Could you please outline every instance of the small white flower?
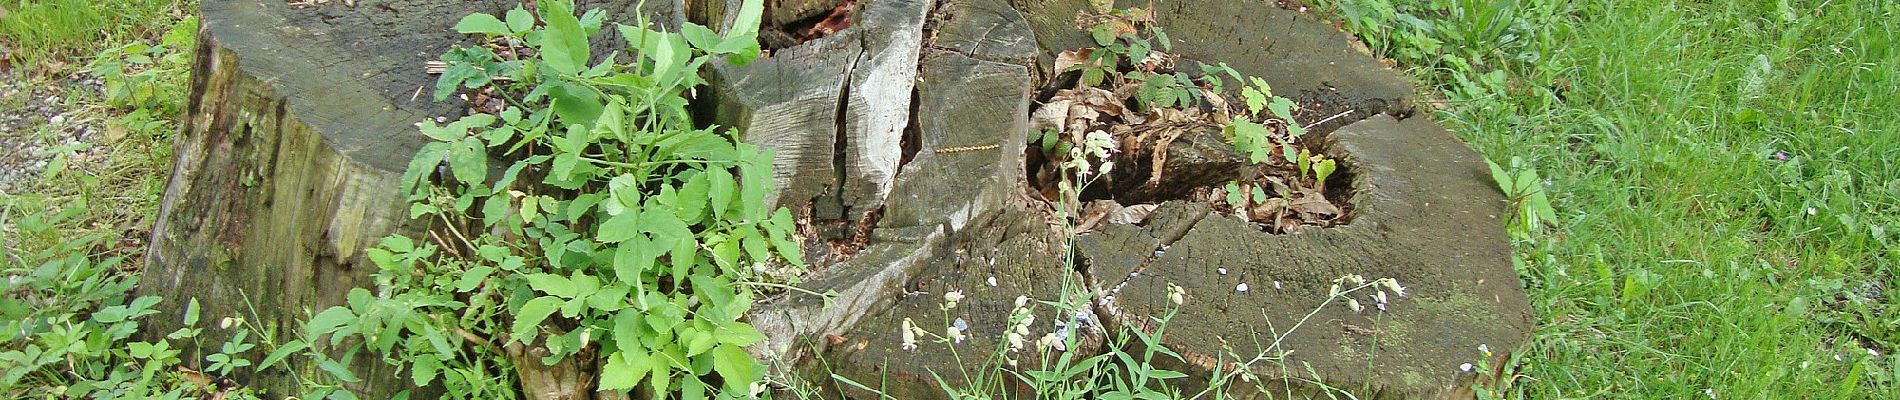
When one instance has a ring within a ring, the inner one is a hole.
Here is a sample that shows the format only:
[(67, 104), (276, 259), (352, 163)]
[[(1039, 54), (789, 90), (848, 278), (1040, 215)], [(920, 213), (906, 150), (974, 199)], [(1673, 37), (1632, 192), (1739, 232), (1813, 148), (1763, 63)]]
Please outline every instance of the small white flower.
[(1337, 283), (1333, 283), (1330, 287), (1328, 297), (1336, 296), (1341, 293), (1341, 286)]
[(1478, 348), (1484, 355), (1488, 357), (1492, 355), (1492, 353), (1489, 349), (1487, 344), (1482, 344), (1482, 342)]
[(1063, 346), (1061, 341), (1054, 332), (1051, 332), (1038, 339), (1036, 343), (1039, 349), (1059, 348)]
[(225, 317), (220, 320), (219, 325), (221, 329), (229, 329), (235, 324), (235, 320), (230, 317)]
[(1105, 161), (1100, 165), (1099, 169), (1099, 173), (1105, 175), (1109, 174), (1112, 170), (1115, 165), (1113, 161)]
[(902, 342), (900, 348), (905, 351), (913, 351), (917, 350), (916, 336), (916, 329), (913, 322), (910, 318), (906, 318), (901, 322), (902, 334)]
[(1384, 290), (1379, 290), (1373, 298), (1378, 303), (1382, 305), (1388, 302), (1387, 294)]
[(959, 344), (966, 338), (962, 330), (953, 326), (946, 329), (947, 336), (952, 339), (954, 343)]
[(1248, 284), (1243, 282), (1244, 283), (1239, 283), (1236, 287), (1236, 291), (1241, 293), (1245, 293), (1249, 291), (1249, 287)]
[(1355, 312), (1359, 312), (1363, 310), (1362, 306), (1356, 299), (1348, 298), (1348, 305), (1351, 310)]
[(1177, 306), (1184, 304), (1185, 291), (1182, 287), (1172, 284), (1168, 284), (1169, 294), (1169, 300)]
[(1026, 306), (1030, 299), (1026, 296), (1019, 296), (1015, 301), (1015, 308), (1022, 308)]
[(1008, 351), (1013, 352), (1017, 351), (1024, 347), (1024, 339), (1023, 335), (1017, 332), (1010, 332), (1006, 334), (1006, 338), (1009, 344)]
[(1396, 279), (1390, 278), (1385, 278), (1380, 281), (1385, 287), (1401, 298), (1407, 297), (1406, 293), (1406, 289), (1397, 282)]
[(962, 290), (958, 290), (945, 293), (944, 298), (944, 303), (943, 308), (947, 310), (956, 308), (960, 300), (965, 299)]

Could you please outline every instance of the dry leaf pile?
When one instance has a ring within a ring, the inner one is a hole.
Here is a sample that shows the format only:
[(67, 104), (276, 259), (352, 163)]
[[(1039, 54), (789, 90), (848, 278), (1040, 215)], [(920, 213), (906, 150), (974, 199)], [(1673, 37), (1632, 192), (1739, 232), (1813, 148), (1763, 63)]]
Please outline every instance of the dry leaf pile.
[[(1334, 176), (1323, 183), (1310, 167), (1325, 158), (1306, 148), (1292, 132), (1300, 129), (1290, 122), (1261, 112), (1260, 97), (1231, 99), (1224, 94), (1222, 70), (1244, 85), (1246, 80), (1230, 69), (1183, 61), (1164, 50), (1168, 45), (1149, 46), (1141, 30), (1155, 31), (1151, 14), (1138, 8), (1077, 17), (1078, 26), (1095, 34), (1100, 44), (1104, 34), (1117, 39), (1109, 46), (1064, 51), (1054, 60), (1057, 75), (1047, 80), (1063, 86), (1032, 110), (1028, 155), (1031, 184), (1044, 199), (1058, 204), (1064, 210), (1082, 210), (1073, 216), (1079, 233), (1103, 223), (1141, 223), (1160, 201), (1179, 200), (1206, 202), (1218, 211), (1256, 222), (1264, 230), (1283, 234), (1307, 226), (1327, 226), (1342, 222), (1347, 212), (1335, 199), (1344, 200), (1346, 176)], [(1233, 125), (1237, 121), (1265, 126), (1273, 146), (1264, 157), (1236, 149)], [(1200, 66), (1199, 71), (1177, 67), (1184, 65)], [(1166, 41), (1165, 34), (1156, 33), (1152, 38)]]

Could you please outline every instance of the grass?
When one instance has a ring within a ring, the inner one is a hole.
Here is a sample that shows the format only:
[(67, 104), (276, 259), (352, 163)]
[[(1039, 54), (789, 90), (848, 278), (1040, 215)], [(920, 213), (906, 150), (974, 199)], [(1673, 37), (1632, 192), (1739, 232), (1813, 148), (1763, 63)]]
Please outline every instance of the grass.
[[(1353, 27), (1443, 97), (1435, 117), (1494, 161), (1523, 157), (1543, 175), (1560, 219), (1549, 229), (1524, 235), (1517, 244), (1521, 271), (1540, 321), (1533, 342), (1515, 361), (1509, 397), (1756, 398), (1891, 398), (1900, 394), (1900, 365), (1890, 354), (1900, 342), (1895, 279), (1900, 260), (1900, 163), (1893, 146), (1900, 141), (1900, 97), (1892, 93), (1900, 83), (1900, 3), (1879, 1), (1442, 1), (1437, 9), (1415, 2), (1337, 2), (1330, 8), (1343, 17), (1364, 16), (1384, 24)], [(1420, 19), (1425, 28), (1405, 28), (1400, 12)], [(1434, 44), (1468, 62), (1432, 56)], [(1517, 4), (1514, 12), (1491, 12), (1500, 4)]]
[[(1542, 176), (1558, 217), (1551, 226), (1518, 233), (1518, 262), (1539, 320), (1533, 341), (1506, 366), (1511, 378), (1489, 389), (1511, 398), (1900, 398), (1900, 391), (1900, 295), (1900, 163), (1893, 145), (1900, 142), (1900, 3), (1871, 0), (1793, 1), (1717, 0), (1608, 1), (1328, 0), (1320, 8), (1365, 37), (1376, 53), (1394, 58), (1436, 96), (1434, 117), (1496, 162), (1522, 158)], [(45, 282), (50, 294), (75, 296), (47, 308), (56, 314), (129, 301), (83, 287), (118, 287), (88, 280), (120, 264), (75, 262), (62, 254), (113, 251), (135, 261), (139, 245), (117, 246), (124, 231), (152, 213), (154, 195), (166, 176), (175, 113), (147, 112), (144, 122), (125, 119), (144, 107), (114, 107), (104, 93), (67, 100), (84, 120), (135, 127), (131, 140), (97, 144), (112, 162), (80, 165), (23, 193), (1, 195), (0, 238), (6, 245), (5, 269), (26, 275), (43, 266), (80, 265), (85, 279)], [(191, 7), (170, 1), (0, 0), (0, 44), (16, 68), (29, 68), (35, 84), (50, 84), (90, 63), (99, 43), (154, 42)], [(185, 73), (180, 69), (153, 85), (180, 85)]]

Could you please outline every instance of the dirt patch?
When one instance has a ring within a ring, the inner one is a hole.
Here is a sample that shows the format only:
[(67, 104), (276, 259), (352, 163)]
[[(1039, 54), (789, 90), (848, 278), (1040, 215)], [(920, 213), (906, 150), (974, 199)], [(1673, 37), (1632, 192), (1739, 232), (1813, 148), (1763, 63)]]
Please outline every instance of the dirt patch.
[(87, 113), (79, 99), (98, 96), (101, 89), (99, 80), (79, 75), (72, 75), (42, 82), (34, 82), (17, 70), (0, 72), (0, 109), (9, 110), (0, 114), (0, 193), (17, 193), (29, 188), (50, 166), (83, 165), (105, 160), (106, 149), (95, 144), (109, 130), (94, 113)]

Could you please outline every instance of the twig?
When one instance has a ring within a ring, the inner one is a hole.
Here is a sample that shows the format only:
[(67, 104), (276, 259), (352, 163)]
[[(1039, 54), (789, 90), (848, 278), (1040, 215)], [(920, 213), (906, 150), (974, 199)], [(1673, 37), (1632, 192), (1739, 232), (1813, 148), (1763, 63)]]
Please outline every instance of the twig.
[(1316, 126), (1324, 124), (1338, 118), (1343, 117), (1358, 110), (1347, 110), (1308, 125), (1303, 126), (1303, 129), (1310, 130)]

